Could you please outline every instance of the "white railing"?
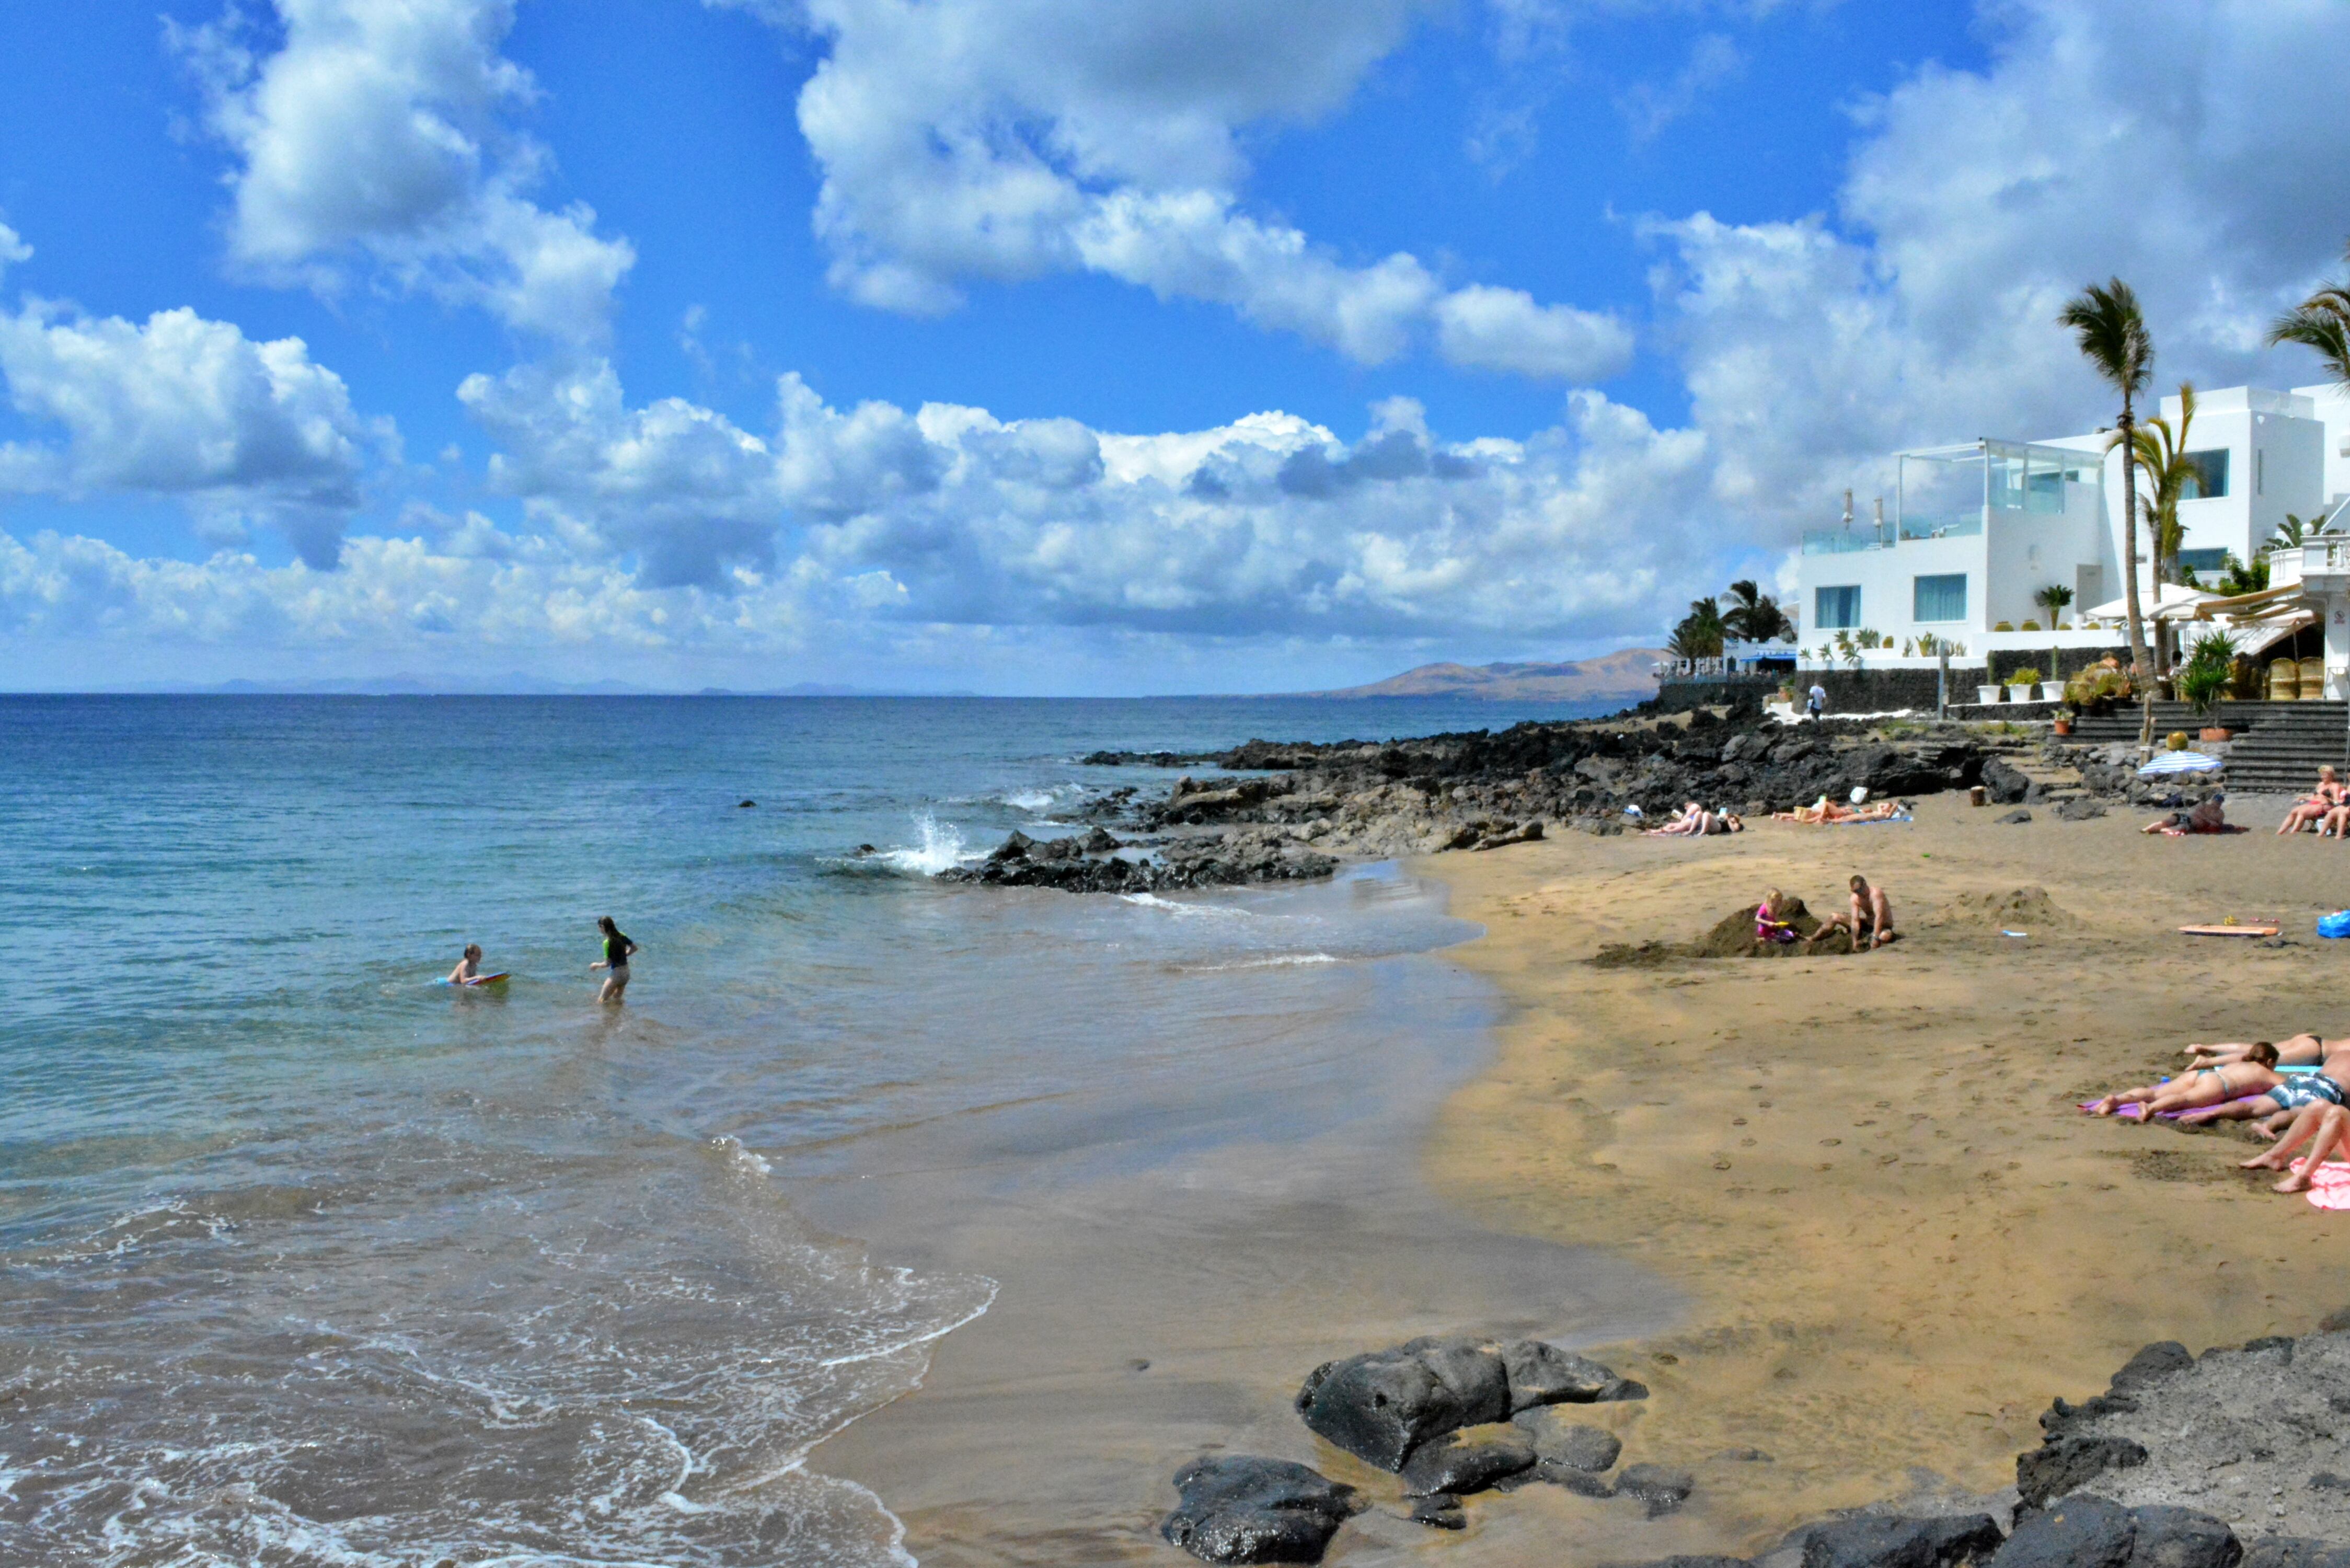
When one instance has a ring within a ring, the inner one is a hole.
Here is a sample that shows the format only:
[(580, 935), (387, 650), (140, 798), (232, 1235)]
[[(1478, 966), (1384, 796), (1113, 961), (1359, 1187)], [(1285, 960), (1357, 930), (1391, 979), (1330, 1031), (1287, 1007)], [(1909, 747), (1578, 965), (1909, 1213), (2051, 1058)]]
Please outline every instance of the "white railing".
[(2350, 570), (2350, 536), (2303, 542), (2301, 552), (2303, 576), (2315, 573), (2339, 574)]

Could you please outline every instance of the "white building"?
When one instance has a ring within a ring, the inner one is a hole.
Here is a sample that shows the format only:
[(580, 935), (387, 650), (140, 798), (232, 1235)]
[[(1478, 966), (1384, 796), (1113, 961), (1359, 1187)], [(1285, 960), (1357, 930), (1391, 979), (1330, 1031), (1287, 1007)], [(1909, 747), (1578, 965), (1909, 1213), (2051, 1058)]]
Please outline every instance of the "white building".
[[(1898, 454), (1894, 493), (1883, 499), (1883, 514), (1804, 533), (1798, 573), (1804, 644), (1814, 648), (1839, 630), (1872, 630), (1892, 639), (1895, 655), (1923, 636), (1960, 645), (1970, 664), (1995, 651), (2107, 645), (2118, 640), (2110, 628), (2080, 628), (2079, 613), (2123, 594), (2122, 459), (2102, 432), (2030, 442), (1989, 440)], [(2219, 568), (2224, 556), (2251, 562), (2292, 514), (2309, 524), (2341, 514), (2350, 530), (2350, 397), (2330, 383), (2288, 393), (2242, 387), (2200, 394), (2187, 444), (2203, 476), (2197, 494), (2180, 503), (2181, 565), (2198, 572)], [(2074, 590), (2059, 633), (2033, 595), (2050, 583)], [(2140, 591), (2151, 609), (2151, 545), (2141, 486)], [(2181, 411), (2175, 396), (2159, 407), (2175, 430)]]

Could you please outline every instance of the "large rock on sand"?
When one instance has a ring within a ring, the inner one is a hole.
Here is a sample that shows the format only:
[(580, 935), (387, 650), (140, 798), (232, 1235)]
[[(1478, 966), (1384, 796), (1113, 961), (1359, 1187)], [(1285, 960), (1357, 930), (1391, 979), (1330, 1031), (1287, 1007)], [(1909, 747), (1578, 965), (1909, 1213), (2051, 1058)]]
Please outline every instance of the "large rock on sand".
[(1324, 1364), (1308, 1376), (1295, 1401), (1306, 1426), (1338, 1447), (1384, 1469), (1399, 1470), (1414, 1449), (1433, 1438), (1462, 1427), (1506, 1420), (1512, 1412), (1505, 1365), (1495, 1345), (1466, 1336), (1414, 1339), (1403, 1346)]
[(2002, 1545), (2002, 1535), (1990, 1515), (1980, 1514), (1916, 1517), (1861, 1515), (1812, 1526), (1803, 1533), (1803, 1568), (1953, 1568), (1987, 1560)]
[(1515, 1413), (1553, 1403), (1612, 1401), (1647, 1397), (1648, 1389), (1605, 1366), (1536, 1340), (1496, 1342), (1461, 1335), (1417, 1338), (1400, 1346), (1324, 1364), (1307, 1377), (1295, 1402), (1306, 1426), (1338, 1447), (1383, 1469), (1399, 1471), (1416, 1447), (1455, 1428), (1508, 1420)]
[(2238, 1568), (2246, 1556), (2241, 1543), (2225, 1521), (2194, 1510), (2167, 1506), (2125, 1507), (2103, 1498), (2085, 1494), (2066, 1498), (2053, 1507), (2023, 1518), (2008, 1542), (1991, 1560), (1991, 1568)]
[(1420, 1496), (1450, 1494), (1457, 1497), (1484, 1490), (1499, 1480), (1533, 1469), (1537, 1459), (1535, 1449), (1514, 1427), (1502, 1428), (1502, 1434), (1480, 1437), (1461, 1431), (1446, 1433), (1418, 1447), (1404, 1464), (1401, 1474), (1407, 1494)]
[(1308, 1467), (1287, 1461), (1246, 1456), (1209, 1456), (1185, 1466), (1173, 1479), (1181, 1501), (1160, 1525), (1163, 1538), (1207, 1562), (1222, 1564), (1318, 1563), (1340, 1523), (1363, 1507), (1352, 1487), (1331, 1481)]

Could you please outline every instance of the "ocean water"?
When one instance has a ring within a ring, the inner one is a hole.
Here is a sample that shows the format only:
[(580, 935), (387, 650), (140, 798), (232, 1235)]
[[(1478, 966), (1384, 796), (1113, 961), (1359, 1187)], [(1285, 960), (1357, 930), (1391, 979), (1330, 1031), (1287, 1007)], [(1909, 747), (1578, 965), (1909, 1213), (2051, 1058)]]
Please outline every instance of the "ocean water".
[[(879, 1564), (908, 1561), (889, 1498), (804, 1463), (813, 1446), (917, 1385), (939, 1340), (988, 1314), (999, 1292), (983, 1245), (938, 1267), (902, 1209), (858, 1199), (907, 1176), (905, 1149), (997, 1173), (1040, 1161), (1130, 1179), (1217, 1141), (1262, 1136), (1304, 1104), (1320, 1129), (1360, 1113), (1363, 1039), (1440, 1040), (1457, 1078), (1474, 1002), (1418, 955), (1469, 934), (1425, 892), (1375, 867), (1326, 887), (1130, 900), (950, 888), (926, 877), (1017, 827), (1044, 832), (1089, 791), (1166, 774), (1076, 766), (1096, 747), (1197, 749), (1251, 738), (1373, 739), (1564, 715), (1556, 704), (675, 699), (0, 698), (0, 885), (11, 936), (0, 1044), (0, 1563)], [(643, 948), (624, 1008), (595, 1005), (596, 916), (609, 913)], [(469, 939), (514, 980), (493, 992), (435, 985)]]

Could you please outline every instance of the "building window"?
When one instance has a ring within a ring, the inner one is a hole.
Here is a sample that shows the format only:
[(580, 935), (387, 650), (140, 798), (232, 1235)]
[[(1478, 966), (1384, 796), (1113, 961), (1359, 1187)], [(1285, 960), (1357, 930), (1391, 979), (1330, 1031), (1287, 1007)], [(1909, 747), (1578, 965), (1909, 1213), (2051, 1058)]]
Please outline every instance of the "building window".
[(1855, 628), (1860, 625), (1860, 587), (1856, 586), (1820, 587), (1815, 591), (1814, 627), (1820, 629)]
[(2264, 483), (2265, 453), (2264, 449), (2258, 449), (2255, 453), (2255, 461), (2256, 495), (2265, 495)]
[(2185, 461), (2194, 472), (2182, 486), (2181, 498), (2190, 500), (2225, 497), (2229, 493), (2229, 449), (2213, 449), (2185, 453)]
[(1964, 621), (1967, 617), (1967, 576), (1963, 574), (1919, 576), (1914, 579), (1913, 619), (1919, 623)]
[(2183, 549), (2177, 553), (2177, 561), (2180, 567), (2191, 573), (2223, 572), (2230, 552), (2224, 548)]

